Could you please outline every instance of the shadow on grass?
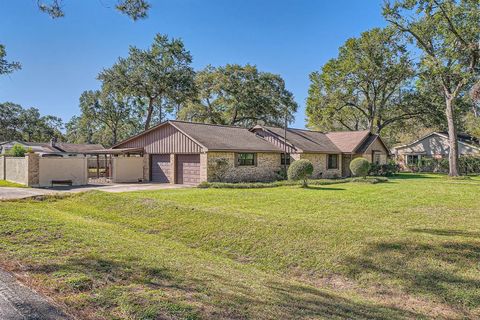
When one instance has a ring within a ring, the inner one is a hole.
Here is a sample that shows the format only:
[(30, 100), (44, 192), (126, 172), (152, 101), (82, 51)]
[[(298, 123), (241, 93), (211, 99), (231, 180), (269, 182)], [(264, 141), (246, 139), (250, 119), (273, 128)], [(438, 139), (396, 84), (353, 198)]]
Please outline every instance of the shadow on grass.
[(474, 231), (453, 230), (445, 229), (423, 229), (415, 228), (413, 229), (409, 229), (409, 231), (417, 233), (421, 233), (433, 235), (444, 236), (458, 236), (470, 238), (480, 238), (480, 232)]
[(389, 180), (400, 180), (419, 179), (434, 179), (439, 178), (446, 175), (427, 173), (424, 174), (420, 173), (401, 173), (396, 175), (388, 177)]
[[(428, 240), (428, 242), (424, 240), (412, 241), (396, 241), (374, 243), (367, 247), (361, 255), (347, 258), (343, 263), (349, 266), (349, 276), (356, 279), (361, 278), (367, 279), (372, 278), (378, 283), (395, 283), (403, 292), (420, 295), (434, 301), (440, 301), (452, 308), (466, 314), (480, 307), (480, 278), (472, 274), (471, 270), (478, 270), (478, 261), (480, 261), (480, 242), (471, 240), (455, 241)], [(412, 231), (444, 236), (461, 236), (466, 238), (477, 237), (477, 233), (472, 233), (453, 230), (426, 230), (418, 229)]]
[(311, 190), (326, 191), (342, 191), (346, 189), (342, 188), (326, 187), (325, 186), (317, 185), (316, 185), (309, 185), (305, 187), (300, 187), (303, 189)]
[[(214, 271), (203, 277), (179, 278), (163, 268), (149, 268), (142, 266), (135, 260), (118, 261), (90, 257), (84, 258), (69, 259), (60, 264), (46, 264), (26, 269), (28, 271), (55, 279), (61, 279), (70, 286), (67, 290), (90, 296), (89, 300), (93, 309), (101, 310), (105, 313), (118, 312), (120, 308), (127, 308), (121, 312), (133, 318), (145, 319), (182, 318), (195, 319), (199, 318), (224, 319), (284, 318), (293, 319), (331, 318), (350, 319), (367, 319), (388, 320), (421, 318), (425, 315), (393, 307), (356, 301), (311, 287), (283, 282), (267, 281), (264, 285), (266, 290), (259, 294), (249, 283), (235, 282), (230, 278)], [(167, 292), (175, 292), (174, 297), (167, 304), (164, 300)], [(199, 301), (192, 301), (192, 297), (205, 297)], [(72, 279), (77, 279), (72, 289)], [(86, 282), (81, 286), (77, 286), (80, 281)]]

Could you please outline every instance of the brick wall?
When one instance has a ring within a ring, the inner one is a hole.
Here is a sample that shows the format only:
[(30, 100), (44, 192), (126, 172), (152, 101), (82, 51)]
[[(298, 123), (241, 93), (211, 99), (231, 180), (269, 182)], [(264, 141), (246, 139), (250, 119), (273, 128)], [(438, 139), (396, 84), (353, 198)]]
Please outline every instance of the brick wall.
[(277, 177), (276, 171), (277, 172), (281, 169), (280, 158), (281, 157), (280, 153), (257, 153), (257, 160), (255, 166), (236, 166), (235, 161), (235, 153), (231, 152), (208, 152), (202, 163), (202, 154), (201, 157), (201, 177), (206, 177), (208, 181), (220, 180), (216, 176), (217, 164), (217, 160), (222, 159), (226, 159), (227, 166), (225, 174), (221, 180), (225, 182), (241, 182), (264, 181), (274, 181)]

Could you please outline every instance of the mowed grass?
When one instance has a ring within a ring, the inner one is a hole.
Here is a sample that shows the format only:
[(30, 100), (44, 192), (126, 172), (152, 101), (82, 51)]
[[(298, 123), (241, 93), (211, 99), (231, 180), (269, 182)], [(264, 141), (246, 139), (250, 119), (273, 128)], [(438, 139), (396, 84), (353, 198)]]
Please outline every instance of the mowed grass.
[(4, 180), (0, 180), (0, 187), (17, 187), (26, 188), (26, 186), (21, 184), (16, 183)]
[(303, 189), (295, 186), (263, 189), (178, 189), (118, 194), (91, 192), (60, 199), (38, 201), (0, 202), (0, 252), (2, 264), (32, 286), (52, 297), (67, 310), (83, 319), (371, 319), (457, 319), (480, 318), (480, 177), (469, 180), (451, 180), (441, 175), (413, 175), (405, 174), (381, 184), (346, 183)]

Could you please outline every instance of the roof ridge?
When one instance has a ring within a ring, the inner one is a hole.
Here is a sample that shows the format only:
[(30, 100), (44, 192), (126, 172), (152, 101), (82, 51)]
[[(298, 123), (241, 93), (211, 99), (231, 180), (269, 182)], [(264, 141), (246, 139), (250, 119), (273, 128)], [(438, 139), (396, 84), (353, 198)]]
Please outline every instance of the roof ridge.
[(167, 120), (167, 122), (174, 122), (190, 124), (198, 125), (211, 126), (223, 127), (232, 128), (250, 130), (244, 127), (231, 125), (214, 124), (198, 122), (194, 122), (181, 120)]

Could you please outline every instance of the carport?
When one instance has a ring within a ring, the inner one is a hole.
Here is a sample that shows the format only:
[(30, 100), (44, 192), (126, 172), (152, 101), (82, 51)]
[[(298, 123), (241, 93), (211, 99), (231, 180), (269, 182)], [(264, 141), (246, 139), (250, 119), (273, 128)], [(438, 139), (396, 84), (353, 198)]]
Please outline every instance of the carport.
[(94, 183), (111, 183), (140, 182), (144, 181), (144, 173), (143, 148), (122, 148), (118, 149), (108, 149), (94, 150), (88, 153), (87, 152), (88, 160), (88, 172), (89, 184)]

